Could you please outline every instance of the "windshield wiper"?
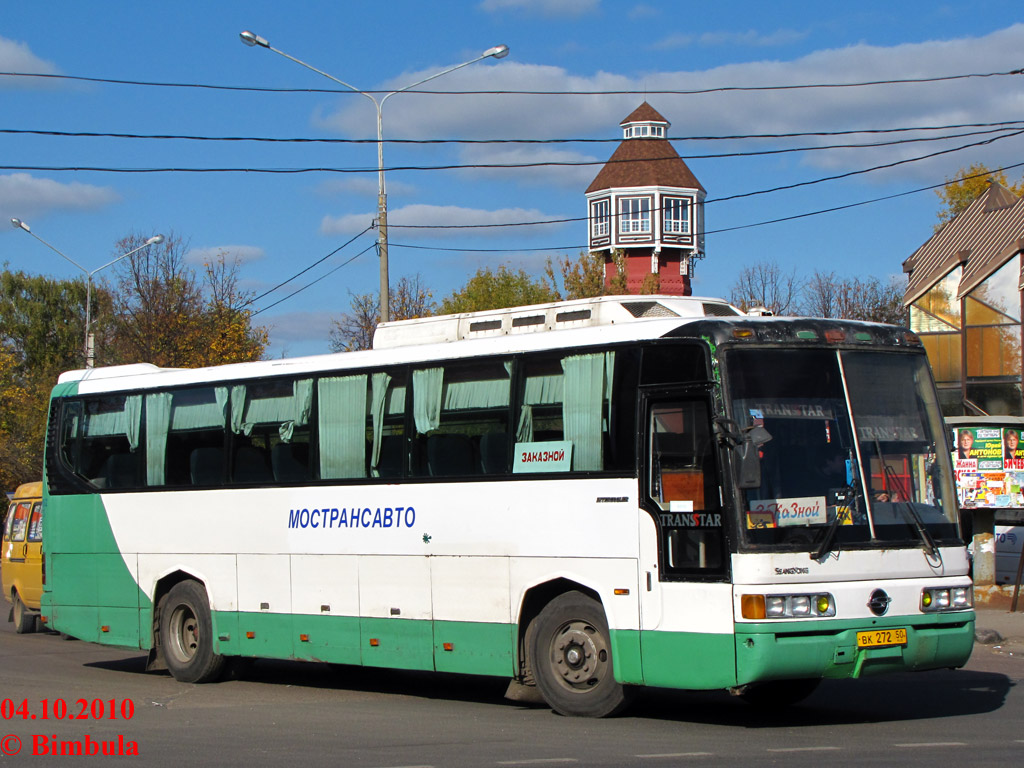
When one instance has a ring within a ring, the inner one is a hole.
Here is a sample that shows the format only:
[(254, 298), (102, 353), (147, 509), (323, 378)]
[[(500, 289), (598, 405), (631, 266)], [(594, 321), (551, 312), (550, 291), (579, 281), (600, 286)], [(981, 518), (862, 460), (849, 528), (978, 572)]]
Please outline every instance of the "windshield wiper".
[[(926, 555), (934, 559), (940, 558), (939, 550), (917, 511), (909, 500), (908, 494), (901, 492), (893, 503), (899, 508), (915, 530), (922, 543), (922, 547)], [(893, 468), (883, 461), (886, 476), (889, 480), (890, 484), (901, 491), (903, 490)]]
[[(814, 549), (809, 554), (811, 560), (821, 560), (831, 549), (842, 518), (841, 507), (837, 504), (835, 516), (824, 529), (816, 536)], [(852, 503), (856, 501), (857, 492), (856, 487), (851, 484), (844, 489), (843, 497), (848, 499), (849, 504), (846, 508), (851, 516), (853, 512)]]

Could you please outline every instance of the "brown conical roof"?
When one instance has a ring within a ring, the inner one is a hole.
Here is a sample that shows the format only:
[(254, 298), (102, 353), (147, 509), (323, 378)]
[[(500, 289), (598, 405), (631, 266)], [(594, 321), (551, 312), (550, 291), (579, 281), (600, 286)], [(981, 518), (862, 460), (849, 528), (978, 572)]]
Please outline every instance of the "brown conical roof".
[(586, 190), (587, 194), (605, 189), (656, 186), (680, 187), (706, 191), (667, 139), (625, 139), (619, 146)]
[[(607, 189), (655, 186), (679, 187), (705, 191), (701, 184), (667, 139), (645, 137), (624, 139), (587, 189), (586, 194)], [(624, 126), (631, 123), (644, 122), (670, 123), (645, 101), (619, 124)]]
[(654, 109), (649, 103), (645, 101), (619, 124), (622, 126), (636, 122), (660, 122), (668, 124), (670, 122)]

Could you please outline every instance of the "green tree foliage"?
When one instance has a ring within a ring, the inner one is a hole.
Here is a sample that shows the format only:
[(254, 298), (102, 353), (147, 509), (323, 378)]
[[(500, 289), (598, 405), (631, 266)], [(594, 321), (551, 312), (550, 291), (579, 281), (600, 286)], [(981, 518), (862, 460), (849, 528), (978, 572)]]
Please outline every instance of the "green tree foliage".
[[(118, 265), (116, 281), (111, 291), (112, 301), (111, 315), (98, 324), (109, 328), (109, 338), (101, 350), (97, 344), (97, 364), (148, 362), (164, 367), (195, 367), (253, 360), (261, 358), (268, 342), (267, 328), (252, 325), (250, 310), (246, 309), (249, 296), (238, 289), (238, 261), (226, 261), (224, 254), (205, 265), (201, 278), (185, 261), (186, 243), (179, 237), (171, 234), (164, 242), (142, 250)], [(129, 252), (146, 241), (142, 235), (132, 234), (117, 243), (117, 253)]]
[(441, 310), (442, 314), (470, 312), (541, 303), (559, 300), (560, 295), (551, 278), (550, 269), (546, 275), (547, 279), (534, 279), (524, 269), (514, 270), (509, 265), (500, 265), (496, 271), (482, 266), (463, 288), (455, 291), (442, 301)]
[[(625, 257), (621, 250), (615, 250), (611, 256), (615, 269), (611, 280), (606, 284), (605, 257), (604, 252), (593, 252), (581, 251), (575, 262), (566, 257), (555, 260), (561, 276), (562, 286), (566, 299), (588, 298), (609, 295), (622, 295), (628, 293), (625, 269)], [(549, 258), (545, 272), (552, 285), (556, 285), (554, 266)], [(650, 293), (657, 293), (657, 275), (652, 275), (654, 281), (648, 281), (648, 288), (654, 288), (641, 292)]]
[[(40, 479), (42, 470), (42, 447), (50, 391), (63, 370), (84, 367), (84, 328), (86, 287), (83, 280), (58, 280), (5, 270), (0, 275), (0, 481), (6, 491), (21, 483)], [(110, 301), (101, 289), (93, 292), (94, 311)]]
[[(350, 311), (332, 322), (328, 340), (331, 351), (338, 352), (371, 349), (374, 332), (380, 321), (380, 306), (379, 293), (351, 294)], [(395, 285), (389, 286), (389, 315), (392, 320), (403, 320), (433, 315), (436, 311), (432, 291), (425, 287), (421, 275), (417, 274), (411, 277), (403, 276)]]
[(952, 179), (947, 179), (947, 184), (935, 192), (943, 205), (937, 213), (939, 220), (937, 228), (960, 213), (975, 199), (986, 190), (991, 180), (1005, 187), (1015, 195), (1020, 196), (1024, 195), (1024, 177), (1016, 184), (1009, 183), (1004, 171), (991, 171), (982, 163), (975, 163), (966, 168), (961, 168)]

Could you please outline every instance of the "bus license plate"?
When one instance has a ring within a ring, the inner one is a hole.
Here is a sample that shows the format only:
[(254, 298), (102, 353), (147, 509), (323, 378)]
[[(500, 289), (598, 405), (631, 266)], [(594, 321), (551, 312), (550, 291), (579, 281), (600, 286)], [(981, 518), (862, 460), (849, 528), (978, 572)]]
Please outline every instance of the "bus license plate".
[(907, 630), (904, 628), (888, 628), (869, 631), (862, 631), (857, 633), (857, 646), (860, 648), (872, 648), (907, 645)]

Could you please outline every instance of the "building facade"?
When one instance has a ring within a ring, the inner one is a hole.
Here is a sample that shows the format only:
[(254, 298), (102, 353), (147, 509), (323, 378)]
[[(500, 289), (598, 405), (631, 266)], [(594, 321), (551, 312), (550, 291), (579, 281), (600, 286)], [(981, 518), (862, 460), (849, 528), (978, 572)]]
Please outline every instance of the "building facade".
[(623, 140), (586, 191), (588, 210), (588, 239), (590, 252), (605, 254), (605, 283), (610, 283), (615, 274), (614, 253), (619, 252), (624, 258), (628, 291), (638, 293), (652, 283), (648, 275), (656, 275), (659, 294), (690, 295), (694, 264), (704, 253), (704, 208), (705, 190), (666, 138), (670, 123), (645, 102), (622, 122)]
[(903, 264), (909, 279), (903, 305), (909, 307), (911, 329), (918, 333), (926, 347), (939, 389), (945, 416), (1024, 415), (1022, 388), (1022, 260), (1024, 256), (1024, 201), (997, 183), (993, 183), (961, 213), (946, 223)]

